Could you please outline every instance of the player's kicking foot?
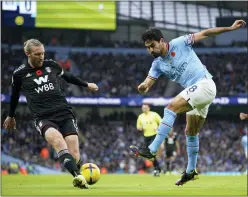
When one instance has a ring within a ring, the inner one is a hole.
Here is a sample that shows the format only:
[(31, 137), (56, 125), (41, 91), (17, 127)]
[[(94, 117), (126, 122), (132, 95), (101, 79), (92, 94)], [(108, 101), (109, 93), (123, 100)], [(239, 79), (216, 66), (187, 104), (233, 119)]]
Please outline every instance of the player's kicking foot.
[(138, 147), (132, 145), (131, 144), (130, 149), (138, 158), (139, 156), (151, 161), (154, 161), (156, 156), (156, 154), (152, 154), (149, 149), (150, 148), (143, 148), (139, 149)]
[(190, 173), (186, 173), (186, 171), (184, 172), (183, 173), (182, 177), (174, 184), (176, 185), (182, 185), (189, 181), (198, 179), (198, 172), (196, 170), (192, 170)]
[(80, 175), (76, 175), (78, 176), (74, 177), (73, 182), (74, 187), (77, 187), (83, 189), (89, 189), (89, 186), (84, 177), (85, 176)]

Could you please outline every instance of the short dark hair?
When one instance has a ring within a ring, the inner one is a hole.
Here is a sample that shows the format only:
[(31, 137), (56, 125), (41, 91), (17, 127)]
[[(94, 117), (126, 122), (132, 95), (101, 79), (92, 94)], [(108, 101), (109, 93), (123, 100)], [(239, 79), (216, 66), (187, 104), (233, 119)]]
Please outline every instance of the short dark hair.
[(162, 32), (161, 33), (160, 29), (152, 27), (148, 29), (141, 35), (141, 39), (144, 43), (147, 40), (151, 40), (160, 41), (161, 38), (164, 38)]
[(147, 105), (150, 109), (150, 104), (146, 103), (142, 103), (142, 105)]

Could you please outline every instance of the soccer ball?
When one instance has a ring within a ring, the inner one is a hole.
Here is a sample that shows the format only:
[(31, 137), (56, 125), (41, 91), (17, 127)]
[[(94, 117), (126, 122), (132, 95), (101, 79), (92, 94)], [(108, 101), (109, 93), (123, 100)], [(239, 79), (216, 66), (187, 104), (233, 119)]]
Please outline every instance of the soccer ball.
[(80, 170), (82, 175), (84, 176), (88, 184), (91, 185), (95, 184), (100, 178), (100, 170), (96, 164), (91, 163), (87, 163), (81, 166), (81, 170)]

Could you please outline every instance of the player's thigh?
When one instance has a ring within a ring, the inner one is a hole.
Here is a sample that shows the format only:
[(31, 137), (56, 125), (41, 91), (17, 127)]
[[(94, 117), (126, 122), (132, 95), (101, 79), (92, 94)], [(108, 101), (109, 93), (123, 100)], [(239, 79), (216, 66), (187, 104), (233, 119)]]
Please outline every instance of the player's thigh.
[(62, 150), (67, 149), (67, 146), (65, 141), (61, 133), (60, 133), (58, 125), (57, 126), (54, 122), (46, 120), (40, 120), (35, 122), (35, 126), (36, 128), (40, 133), (46, 140), (49, 144), (53, 146), (53, 147), (57, 153)]
[(189, 111), (192, 109), (191, 105), (189, 104), (187, 100), (180, 95), (177, 95), (176, 97), (172, 99), (172, 101), (168, 104), (167, 108), (177, 114)]
[(187, 136), (194, 136), (199, 132), (203, 125), (206, 119), (208, 112), (209, 105), (208, 105), (201, 109), (195, 109), (190, 111), (186, 113), (186, 127), (185, 132)]
[(78, 128), (77, 123), (75, 119), (70, 119), (66, 121), (65, 121), (61, 127), (61, 131), (66, 142), (68, 147), (69, 152), (74, 156), (78, 156), (79, 152), (79, 145), (78, 132)]
[(216, 87), (214, 81), (211, 79), (203, 79), (195, 84), (183, 90), (179, 95), (182, 97), (191, 105), (192, 109), (198, 108), (196, 109), (201, 109), (210, 104), (211, 104), (214, 99), (216, 95)]

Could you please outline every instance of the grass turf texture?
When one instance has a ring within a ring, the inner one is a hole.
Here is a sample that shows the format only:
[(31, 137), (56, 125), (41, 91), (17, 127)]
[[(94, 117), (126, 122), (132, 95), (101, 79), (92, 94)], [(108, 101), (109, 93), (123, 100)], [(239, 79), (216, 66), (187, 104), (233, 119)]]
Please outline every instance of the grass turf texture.
[(82, 190), (78, 188), (74, 188), (72, 185), (72, 177), (69, 175), (30, 175), (26, 176), (16, 175), (2, 176), (2, 189), (1, 193), (3, 196), (14, 195), (47, 196), (45, 195), (54, 196), (52, 195), (62, 196), (105, 195), (111, 195), (115, 196), (120, 195), (171, 195), (182, 196), (191, 195), (220, 195), (224, 196), (239, 195), (247, 195), (247, 175), (237, 176), (208, 176), (200, 175), (198, 180), (188, 182), (188, 183), (183, 186), (175, 186), (175, 182), (181, 175), (161, 175), (161, 177), (154, 177), (150, 174), (142, 175), (121, 175), (113, 174), (111, 175), (102, 175), (98, 183), (92, 185), (90, 190)]

